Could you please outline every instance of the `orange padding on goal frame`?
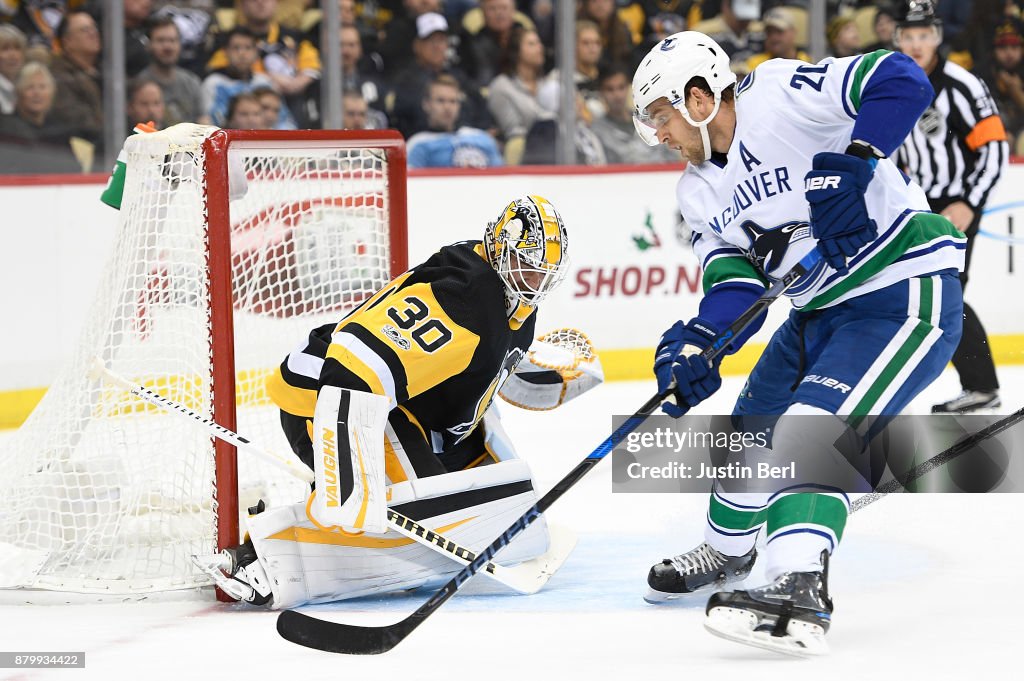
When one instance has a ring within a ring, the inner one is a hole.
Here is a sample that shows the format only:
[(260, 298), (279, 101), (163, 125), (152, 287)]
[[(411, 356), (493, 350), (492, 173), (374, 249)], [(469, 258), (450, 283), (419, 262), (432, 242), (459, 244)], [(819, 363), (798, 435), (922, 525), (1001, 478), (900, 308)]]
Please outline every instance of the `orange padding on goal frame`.
[(986, 143), (994, 141), (1007, 141), (1005, 129), (1001, 119), (999, 115), (993, 115), (978, 122), (971, 132), (966, 138), (966, 143), (971, 150), (975, 151)]

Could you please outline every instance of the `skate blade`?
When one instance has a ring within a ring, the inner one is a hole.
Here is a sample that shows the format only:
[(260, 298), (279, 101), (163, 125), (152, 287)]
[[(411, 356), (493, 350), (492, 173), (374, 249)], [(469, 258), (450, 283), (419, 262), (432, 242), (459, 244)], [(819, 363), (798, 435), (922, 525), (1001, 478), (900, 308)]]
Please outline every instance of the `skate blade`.
[(727, 640), (785, 655), (803, 658), (819, 657), (829, 652), (822, 628), (812, 624), (795, 620), (790, 622), (785, 636), (774, 636), (767, 632), (754, 630), (758, 623), (757, 617), (748, 611), (735, 608), (718, 607), (713, 609), (708, 613), (704, 623), (705, 629), (714, 635)]
[(716, 585), (710, 585), (692, 592), (665, 592), (657, 590), (649, 586), (647, 591), (643, 597), (644, 601), (651, 604), (658, 605), (675, 602), (682, 604), (691, 604), (697, 602), (701, 602), (706, 599), (708, 593), (714, 591), (720, 591), (724, 590)]
[(693, 595), (692, 593), (678, 593), (664, 592), (648, 587), (647, 591), (642, 598), (648, 603), (657, 605), (684, 598)]
[(191, 562), (199, 569), (210, 577), (218, 588), (231, 597), (239, 601), (244, 601), (251, 597), (253, 590), (250, 586), (246, 585), (231, 577), (226, 573), (232, 568), (230, 558), (221, 553), (209, 555), (191, 555)]

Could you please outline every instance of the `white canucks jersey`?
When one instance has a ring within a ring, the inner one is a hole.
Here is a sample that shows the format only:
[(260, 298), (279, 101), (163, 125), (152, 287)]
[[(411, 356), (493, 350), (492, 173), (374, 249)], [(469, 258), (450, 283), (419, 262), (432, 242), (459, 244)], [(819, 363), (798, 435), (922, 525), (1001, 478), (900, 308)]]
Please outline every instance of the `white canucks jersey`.
[[(762, 284), (780, 277), (817, 245), (809, 226), (809, 209), (804, 190), (804, 179), (817, 152), (843, 152), (850, 143), (862, 92), (880, 63), (893, 53), (881, 50), (867, 55), (842, 59), (828, 58), (817, 64), (777, 59), (762, 64), (736, 87), (737, 127), (724, 164), (717, 157), (698, 165), (690, 164), (677, 185), (677, 198), (681, 213), (693, 231), (692, 243), (704, 269), (704, 293), (721, 283), (743, 281)], [(964, 238), (945, 218), (918, 212), (929, 210), (924, 193), (887, 158), (880, 161), (864, 196), (869, 214), (878, 226), (878, 238), (848, 260), (849, 272), (843, 276), (821, 262), (787, 292), (796, 307), (807, 310), (826, 307), (910, 277), (950, 268), (963, 269)]]

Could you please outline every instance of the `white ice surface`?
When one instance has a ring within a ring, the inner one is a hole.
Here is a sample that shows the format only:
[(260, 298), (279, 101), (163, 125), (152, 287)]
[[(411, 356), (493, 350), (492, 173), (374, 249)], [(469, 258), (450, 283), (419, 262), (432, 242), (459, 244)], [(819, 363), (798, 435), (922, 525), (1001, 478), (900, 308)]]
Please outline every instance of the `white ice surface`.
[[(1024, 496), (1016, 494), (891, 496), (852, 517), (832, 565), (832, 592), (836, 603), (829, 658), (797, 661), (718, 640), (702, 630), (703, 603), (650, 606), (641, 600), (649, 565), (700, 541), (706, 498), (702, 495), (610, 494), (610, 462), (603, 462), (550, 509), (549, 517), (578, 531), (578, 548), (544, 591), (529, 597), (496, 593), (479, 577), (389, 654), (373, 657), (348, 657), (309, 650), (284, 641), (275, 632), (275, 613), (202, 599), (161, 602), (47, 605), (12, 604), (9, 593), (0, 599), (0, 651), (86, 651), (85, 670), (0, 670), (0, 679), (167, 679), (232, 681), (418, 679), (733, 679), (737, 681), (864, 679), (970, 679), (1011, 678), (1019, 673), (1024, 597), (1018, 589), (1016, 571), (1024, 562), (1020, 530)], [(608, 384), (555, 412), (545, 415), (504, 407), (506, 427), (533, 466), (538, 489), (547, 490), (608, 434), (611, 413), (630, 414), (654, 392), (651, 383)], [(421, 592), (306, 609), (318, 616), (353, 623), (382, 624), (400, 619), (424, 602), (430, 592)], [(1000, 368), (1005, 413), (1024, 405), (1024, 367)], [(908, 411), (924, 414), (931, 403), (953, 396), (958, 390), (955, 374), (948, 370)], [(732, 377), (701, 412), (727, 413), (743, 380)]]

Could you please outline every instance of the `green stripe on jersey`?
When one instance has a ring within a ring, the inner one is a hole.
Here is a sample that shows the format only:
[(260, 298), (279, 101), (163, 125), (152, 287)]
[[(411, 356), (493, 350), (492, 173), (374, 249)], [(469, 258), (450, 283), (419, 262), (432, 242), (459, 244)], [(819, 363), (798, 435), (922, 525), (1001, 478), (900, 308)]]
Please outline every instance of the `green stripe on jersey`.
[(869, 54), (864, 55), (858, 63), (850, 80), (849, 91), (849, 96), (854, 110), (859, 111), (861, 100), (861, 96), (862, 90), (868, 75), (880, 61), (892, 53), (890, 50), (879, 49)]
[(703, 273), (702, 282), (703, 292), (707, 293), (714, 285), (735, 279), (756, 280), (767, 286), (767, 280), (747, 259), (741, 256), (721, 257), (712, 261)]
[(848, 515), (847, 509), (843, 501), (833, 496), (810, 493), (802, 493), (784, 496), (774, 501), (768, 509), (767, 516), (767, 533), (769, 537), (794, 525), (817, 525), (825, 528), (834, 534), (838, 543), (842, 536)]
[(806, 305), (800, 308), (803, 311), (815, 310), (831, 303), (874, 276), (893, 263), (909, 250), (944, 236), (951, 236), (961, 240), (967, 239), (945, 217), (930, 213), (917, 213), (904, 223), (893, 237), (877, 252), (865, 261), (860, 263), (844, 277), (838, 280), (829, 288), (819, 293)]

